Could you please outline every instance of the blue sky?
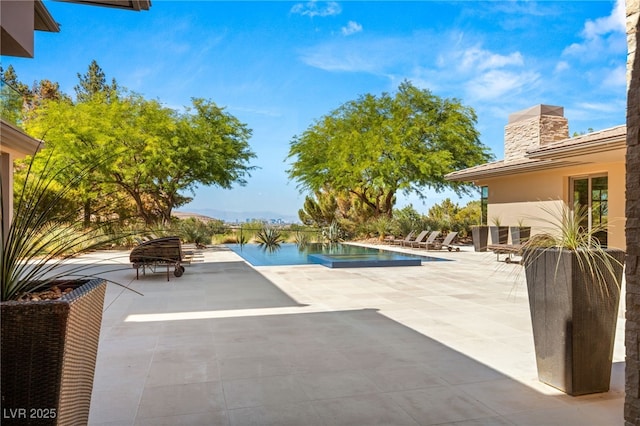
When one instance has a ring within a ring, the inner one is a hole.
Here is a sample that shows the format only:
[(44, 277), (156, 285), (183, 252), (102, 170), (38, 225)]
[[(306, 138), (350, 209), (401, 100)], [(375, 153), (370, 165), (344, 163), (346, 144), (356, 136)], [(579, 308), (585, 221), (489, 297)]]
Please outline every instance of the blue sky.
[[(78, 72), (84, 74), (94, 58), (109, 78), (115, 78), (120, 85), (177, 110), (190, 103), (192, 96), (211, 99), (254, 130), (250, 144), (257, 157), (252, 164), (258, 166), (245, 186), (231, 189), (197, 188), (194, 201), (178, 210), (208, 214), (211, 209), (232, 212), (267, 211), (294, 218), (305, 197), (286, 176), (288, 143), (314, 121), (344, 103), (366, 93), (393, 92), (405, 78), (441, 97), (456, 98), (476, 110), (481, 138), (499, 160), (503, 155), (503, 133), (509, 114), (541, 103), (564, 106), (571, 133), (614, 126), (625, 123), (626, 41), (624, 30), (624, 1), (432, 1), (248, 2), (152, 0), (150, 11), (135, 12), (50, 1), (44, 2), (61, 27), (61, 33), (36, 33), (34, 59), (2, 57), (3, 68), (12, 63), (21, 81), (28, 83), (43, 79), (59, 82), (63, 91), (72, 95)], [(412, 203), (421, 213), (448, 196), (463, 205), (471, 198), (458, 199), (452, 194), (427, 191), (427, 200), (400, 196), (397, 207)]]

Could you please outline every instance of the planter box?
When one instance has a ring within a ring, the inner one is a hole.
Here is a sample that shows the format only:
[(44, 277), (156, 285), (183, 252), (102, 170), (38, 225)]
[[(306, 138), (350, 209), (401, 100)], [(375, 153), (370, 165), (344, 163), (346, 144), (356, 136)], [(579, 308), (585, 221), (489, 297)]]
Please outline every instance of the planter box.
[(511, 235), (512, 244), (516, 245), (521, 244), (527, 241), (530, 237), (531, 227), (522, 227), (516, 226), (509, 228)]
[(89, 412), (106, 285), (106, 280), (96, 279), (68, 283), (76, 289), (57, 300), (28, 302), (0, 302), (1, 324), (1, 386), (3, 413), (2, 424), (75, 425), (87, 424)]
[(489, 229), (490, 231), (492, 244), (507, 244), (508, 242), (509, 226), (490, 226)]
[(479, 252), (483, 252), (487, 251), (488, 239), (488, 226), (472, 226), (472, 236), (474, 247), (474, 251)]
[[(620, 294), (620, 290), (611, 276), (602, 284), (598, 284), (589, 274), (582, 271), (576, 254), (572, 251), (553, 249), (534, 249), (525, 253), (525, 270), (533, 330), (539, 380), (572, 395), (579, 395), (609, 391), (613, 349)], [(625, 253), (619, 250), (606, 251), (623, 264)], [(619, 283), (622, 278), (623, 266), (617, 266), (614, 272)], [(597, 267), (603, 267), (600, 260), (595, 262)]]

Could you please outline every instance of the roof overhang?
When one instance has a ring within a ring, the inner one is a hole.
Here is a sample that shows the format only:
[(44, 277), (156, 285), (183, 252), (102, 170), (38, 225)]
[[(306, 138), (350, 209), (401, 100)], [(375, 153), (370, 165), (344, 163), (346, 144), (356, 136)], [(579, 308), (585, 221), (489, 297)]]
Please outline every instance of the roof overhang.
[(42, 2), (41, 0), (35, 0), (34, 5), (34, 29), (36, 30), (50, 32), (60, 32), (60, 28), (59, 25)]
[(13, 125), (5, 121), (0, 119), (0, 152), (10, 153), (17, 158), (22, 158), (28, 155), (34, 155), (37, 151), (43, 147), (44, 143), (28, 135)]
[[(575, 142), (570, 144), (561, 142), (538, 148), (527, 153), (527, 157), (533, 159), (563, 159), (572, 157), (603, 153), (605, 152), (614, 151), (626, 148), (626, 126), (619, 126), (608, 130), (591, 134), (587, 137), (580, 138), (576, 138)], [(599, 138), (594, 136), (600, 134)]]
[(510, 162), (498, 161), (450, 173), (445, 176), (447, 180), (451, 181), (468, 182), (523, 173), (527, 173), (548, 170), (563, 167), (578, 165), (584, 163), (579, 161), (534, 160), (530, 160), (519, 162)]
[(484, 164), (450, 173), (444, 177), (449, 181), (472, 182), (492, 178), (554, 169), (577, 165), (619, 161), (624, 162), (626, 147), (626, 126), (624, 125), (564, 140), (532, 150), (527, 152), (526, 157), (521, 159), (507, 162), (503, 160)]
[(151, 4), (151, 0), (57, 0), (59, 1), (82, 4), (97, 6), (111, 7), (132, 10), (134, 11), (149, 10)]

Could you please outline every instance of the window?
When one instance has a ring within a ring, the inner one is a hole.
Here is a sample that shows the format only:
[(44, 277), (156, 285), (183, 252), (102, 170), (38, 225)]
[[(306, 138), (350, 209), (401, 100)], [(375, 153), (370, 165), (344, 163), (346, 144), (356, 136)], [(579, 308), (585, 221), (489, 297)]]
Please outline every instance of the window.
[(572, 201), (572, 205), (587, 206), (588, 210), (588, 216), (584, 221), (583, 226), (588, 229), (599, 227), (604, 230), (595, 233), (595, 236), (603, 246), (607, 245), (608, 198), (608, 176), (589, 176), (585, 177), (571, 178)]
[(483, 225), (487, 225), (488, 221), (487, 213), (488, 211), (488, 200), (489, 190), (488, 186), (482, 186), (481, 189), (481, 224)]

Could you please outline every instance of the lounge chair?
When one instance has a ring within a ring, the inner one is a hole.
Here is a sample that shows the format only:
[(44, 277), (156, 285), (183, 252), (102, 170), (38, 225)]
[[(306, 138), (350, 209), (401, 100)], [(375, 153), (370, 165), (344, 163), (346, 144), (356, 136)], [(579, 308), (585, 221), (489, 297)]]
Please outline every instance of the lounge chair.
[(400, 246), (409, 246), (413, 247), (414, 245), (423, 241), (425, 241), (424, 240), (428, 233), (428, 231), (421, 231), (416, 238), (410, 241), (403, 241)]
[(425, 248), (428, 250), (440, 250), (445, 247), (450, 251), (460, 251), (459, 247), (454, 248), (451, 244), (454, 239), (457, 235), (457, 232), (453, 231), (449, 232), (442, 242), (434, 241), (431, 245), (427, 245)]
[(139, 268), (143, 268), (143, 274), (145, 274), (147, 268), (151, 269), (154, 273), (157, 266), (166, 265), (167, 269), (167, 281), (169, 281), (169, 275), (170, 267), (174, 266), (174, 275), (179, 278), (184, 272), (184, 266), (181, 265), (185, 260), (180, 239), (177, 237), (164, 237), (142, 242), (137, 246), (132, 249), (129, 257), (134, 269), (136, 269), (136, 279), (139, 279)]
[(407, 243), (414, 240), (415, 231), (411, 231), (404, 239), (394, 240), (392, 242), (393, 245), (402, 245), (405, 243)]
[(435, 242), (435, 239), (440, 235), (440, 231), (432, 231), (426, 238), (419, 241), (416, 239), (412, 244), (411, 242), (411, 247), (427, 247)]

